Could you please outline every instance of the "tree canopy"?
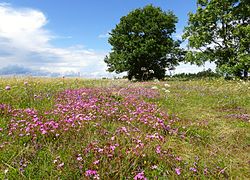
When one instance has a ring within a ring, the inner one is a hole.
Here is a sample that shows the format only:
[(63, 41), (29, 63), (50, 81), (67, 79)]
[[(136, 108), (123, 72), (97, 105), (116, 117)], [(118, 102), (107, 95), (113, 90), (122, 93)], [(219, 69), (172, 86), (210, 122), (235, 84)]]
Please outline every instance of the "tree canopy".
[(171, 12), (163, 12), (160, 8), (149, 5), (141, 9), (141, 8), (136, 9), (120, 19), (120, 23), (111, 31), (109, 41), (112, 46), (112, 50), (108, 56), (107, 55), (104, 61), (108, 64), (108, 71), (117, 73), (128, 72), (128, 78), (130, 79), (135, 78), (139, 80), (148, 80), (154, 78), (154, 77), (160, 79), (164, 78), (166, 69), (178, 65), (179, 59), (183, 56), (183, 52), (179, 49), (180, 41), (173, 40), (171, 36), (175, 31), (175, 25), (177, 22), (177, 17)]
[(219, 71), (227, 75), (231, 76), (231, 75), (240, 77), (248, 75), (250, 66), (250, 54), (249, 56), (250, 48), (250, 4), (248, 0), (197, 0), (197, 9), (196, 13), (190, 13), (188, 26), (185, 29), (183, 38), (188, 40), (188, 46), (193, 49), (186, 54), (186, 59), (191, 62), (199, 65), (207, 61), (215, 62)]

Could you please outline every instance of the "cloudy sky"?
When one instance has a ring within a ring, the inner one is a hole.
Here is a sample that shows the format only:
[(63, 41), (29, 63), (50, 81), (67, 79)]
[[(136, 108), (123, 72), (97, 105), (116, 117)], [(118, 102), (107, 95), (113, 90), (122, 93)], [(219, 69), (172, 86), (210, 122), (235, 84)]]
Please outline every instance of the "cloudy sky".
[[(191, 11), (195, 11), (195, 0), (156, 0), (152, 1), (146, 0), (111, 0), (101, 1), (93, 0), (89, 1), (85, 0), (45, 0), (41, 1), (27, 0), (10, 0), (0, 1), (0, 73), (20, 72), (19, 71), (32, 73), (36, 72), (38, 73), (47, 72), (61, 74), (80, 74), (86, 77), (93, 77), (114, 76), (106, 72), (107, 67), (103, 61), (105, 55), (107, 55), (111, 48), (108, 42), (108, 33), (118, 23), (120, 18), (135, 8), (142, 7), (150, 3), (156, 6), (160, 6), (164, 10), (171, 10), (178, 16), (179, 20), (174, 37), (178, 38), (181, 36), (183, 28), (187, 23), (187, 13)], [(177, 68), (176, 72), (196, 72), (204, 69), (186, 65), (182, 65)], [(214, 67), (208, 64), (206, 67)]]

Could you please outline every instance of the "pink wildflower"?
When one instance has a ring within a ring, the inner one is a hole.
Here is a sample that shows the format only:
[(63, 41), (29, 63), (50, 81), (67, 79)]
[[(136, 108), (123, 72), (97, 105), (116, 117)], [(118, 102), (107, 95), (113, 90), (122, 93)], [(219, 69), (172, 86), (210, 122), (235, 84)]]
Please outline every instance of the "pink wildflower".
[(152, 170), (153, 168), (153, 170), (158, 168), (158, 166), (157, 165), (153, 165), (151, 168)]
[(45, 134), (47, 133), (47, 131), (43, 129), (41, 130), (42, 132), (40, 133)]
[(117, 146), (110, 145), (110, 150), (114, 151), (116, 147)]
[(98, 152), (103, 152), (104, 150), (102, 148), (98, 148)]
[(192, 168), (191, 166), (190, 171), (197, 172), (197, 169), (193, 167)]
[(180, 176), (181, 172), (180, 168), (175, 168), (175, 171), (178, 176), (179, 174)]
[(85, 172), (85, 176), (90, 177), (88, 176), (93, 176), (97, 174), (97, 171), (95, 170), (88, 170)]
[(205, 168), (204, 170), (204, 174), (207, 175), (208, 173), (208, 168)]
[(84, 159), (80, 156), (78, 157), (77, 158), (78, 161), (82, 161)]
[(174, 158), (178, 161), (182, 161), (182, 158), (178, 156), (179, 157)]
[(11, 90), (11, 87), (7, 85), (5, 88), (5, 90)]
[(96, 165), (97, 164), (99, 164), (100, 160), (97, 160), (92, 163)]
[(60, 168), (64, 166), (64, 162), (61, 163), (56, 167)]
[(161, 146), (159, 144), (156, 148), (156, 153), (159, 154), (161, 153)]
[(134, 180), (146, 180), (148, 179), (144, 176), (144, 172), (143, 171), (139, 173), (134, 177)]
[(221, 169), (219, 173), (219, 174), (223, 174), (225, 171), (225, 169)]

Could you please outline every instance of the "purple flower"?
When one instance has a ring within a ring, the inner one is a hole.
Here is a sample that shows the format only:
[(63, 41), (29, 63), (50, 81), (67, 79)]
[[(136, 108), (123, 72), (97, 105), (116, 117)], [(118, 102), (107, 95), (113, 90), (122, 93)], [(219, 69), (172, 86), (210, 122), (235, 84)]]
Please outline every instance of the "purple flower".
[(5, 88), (5, 90), (11, 90), (11, 87), (7, 85)]
[(177, 175), (180, 175), (181, 173), (181, 169), (179, 168), (175, 168), (175, 171)]
[(174, 158), (178, 161), (182, 161), (182, 158), (178, 156), (179, 157)]
[(110, 150), (113, 151), (115, 150), (116, 146), (110, 145)]
[(90, 177), (88, 176), (93, 176), (97, 175), (97, 171), (95, 170), (86, 170), (85, 175), (85, 176)]
[(204, 174), (207, 175), (208, 173), (208, 168), (205, 168), (204, 170)]
[(146, 180), (148, 179), (144, 176), (144, 172), (143, 171), (139, 173), (134, 177), (134, 180)]
[(197, 172), (197, 169), (193, 167), (191, 167), (190, 170), (194, 172)]
[(82, 161), (84, 159), (80, 156), (78, 157), (77, 158), (78, 161)]
[(41, 132), (42, 134), (46, 134), (48, 132), (46, 130), (42, 129)]
[(112, 135), (111, 140), (114, 141), (115, 139), (114, 135), (113, 137)]
[(225, 171), (225, 169), (221, 169), (219, 173), (219, 174), (223, 174)]
[(64, 166), (64, 162), (61, 163), (56, 167), (60, 168)]
[(97, 164), (99, 164), (100, 160), (97, 160), (92, 163), (96, 165)]
[(161, 146), (159, 144), (156, 148), (156, 153), (159, 154), (161, 153)]
[(159, 167), (156, 165), (154, 165), (150, 168), (153, 169), (157, 169)]

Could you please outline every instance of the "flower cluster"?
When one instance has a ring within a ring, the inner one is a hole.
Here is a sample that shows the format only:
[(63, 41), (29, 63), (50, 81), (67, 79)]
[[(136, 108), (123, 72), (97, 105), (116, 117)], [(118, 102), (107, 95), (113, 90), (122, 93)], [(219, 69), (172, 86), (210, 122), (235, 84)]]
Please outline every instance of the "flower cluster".
[[(129, 124), (136, 122), (138, 122), (154, 129), (161, 129), (169, 131), (172, 121), (169, 121), (169, 117), (167, 113), (162, 112), (156, 104), (147, 102), (142, 98), (156, 98), (159, 94), (151, 89), (141, 88), (124, 89), (118, 94), (119, 89), (107, 89), (99, 88), (93, 89), (83, 88), (85, 89), (71, 90), (67, 90), (58, 94), (54, 108), (44, 112), (40, 112), (34, 109), (26, 108), (28, 109), (12, 109), (8, 106), (3, 104), (1, 106), (1, 112), (11, 114), (11, 118), (9, 126), (9, 135), (28, 136), (36, 137), (38, 135), (46, 135), (51, 134), (58, 136), (64, 132), (73, 129), (79, 130), (89, 121), (122, 121)], [(125, 132), (125, 130), (120, 130)]]
[[(180, 134), (177, 129), (171, 127), (179, 119), (172, 119), (167, 113), (162, 111), (158, 105), (147, 100), (159, 98), (159, 91), (148, 88), (138, 87), (129, 87), (127, 88), (92, 88), (70, 89), (61, 92), (56, 95), (52, 108), (40, 110), (30, 108), (20, 109), (11, 108), (9, 105), (3, 104), (0, 105), (0, 113), (4, 115), (8, 115), (9, 119), (8, 127), (3, 130), (10, 136), (19, 138), (28, 137), (33, 140), (43, 137), (53, 137), (52, 140), (59, 137), (63, 137), (68, 132), (85, 132), (92, 128), (99, 137), (104, 139), (104, 141), (95, 139), (89, 141), (75, 156), (75, 163), (81, 171), (85, 169), (85, 176), (89, 178), (99, 179), (98, 168), (102, 164), (105, 159), (116, 159), (120, 162), (129, 157), (132, 162), (134, 158), (148, 156), (143, 152), (149, 149), (157, 156), (161, 158), (166, 157), (170, 157), (174, 160), (175, 156), (162, 146), (167, 141), (165, 134)], [(144, 172), (140, 170), (144, 166), (138, 166), (139, 169), (132, 173), (139, 172), (133, 179), (146, 179)], [(58, 158), (53, 161), (58, 170), (64, 167), (65, 163)], [(111, 122), (117, 124), (110, 129), (106, 126)], [(148, 165), (152, 166), (155, 162), (153, 162)], [(146, 130), (147, 133), (142, 133)]]

